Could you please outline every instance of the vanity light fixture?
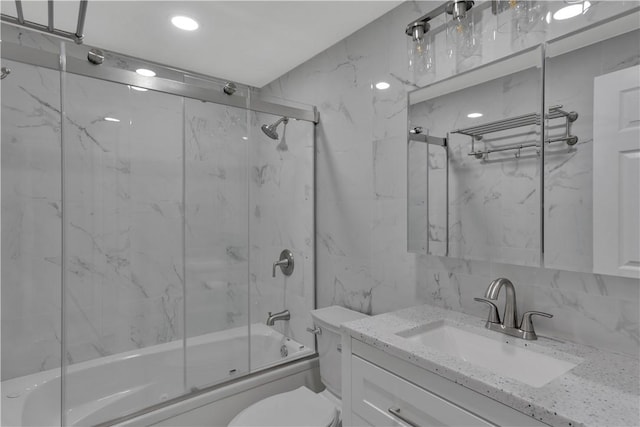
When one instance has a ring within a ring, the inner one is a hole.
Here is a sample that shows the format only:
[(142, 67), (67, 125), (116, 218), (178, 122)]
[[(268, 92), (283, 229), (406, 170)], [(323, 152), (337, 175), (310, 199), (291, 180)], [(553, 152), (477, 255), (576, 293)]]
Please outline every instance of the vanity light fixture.
[(416, 40), (422, 39), (429, 30), (429, 21), (443, 13), (451, 15), (453, 20), (459, 22), (466, 18), (467, 15), (467, 11), (473, 7), (475, 1), (463, 0), (452, 0), (446, 2), (432, 11), (408, 24), (405, 30), (406, 34)]
[(591, 6), (591, 3), (587, 0), (564, 0), (569, 5), (560, 9), (553, 14), (553, 19), (558, 20), (564, 20), (572, 18), (580, 15), (586, 13)]
[(431, 38), (426, 34), (430, 28), (427, 20), (416, 21), (408, 25), (405, 33), (411, 37), (408, 48), (409, 64), (409, 69), (412, 70), (415, 78), (425, 74), (429, 71), (434, 71), (434, 62), (433, 47), (431, 43)]
[(104, 119), (105, 121), (114, 122), (120, 122), (120, 120), (116, 118), (110, 117), (105, 117)]
[(478, 118), (483, 116), (483, 114), (482, 113), (474, 112), (475, 113), (470, 113), (466, 116), (469, 118)]
[(146, 77), (152, 77), (156, 76), (156, 73), (153, 71), (148, 69), (140, 68), (136, 70), (136, 73)]
[(194, 19), (184, 16), (174, 16), (171, 20), (172, 24), (176, 27), (183, 30), (188, 31), (193, 31), (199, 28), (199, 24)]
[(390, 86), (390, 84), (386, 82), (382, 81), (381, 81), (377, 83), (376, 82), (375, 87), (380, 90), (385, 90), (389, 88)]
[(451, 15), (453, 27), (460, 33), (474, 30), (466, 24), (467, 19), (467, 11), (473, 7), (475, 1), (463, 0), (450, 0), (423, 16), (415, 20), (408, 24), (405, 30), (405, 34), (411, 38), (411, 44), (409, 48), (409, 68), (414, 70), (414, 74), (420, 75), (431, 72), (435, 72), (434, 55), (433, 50), (432, 41), (428, 34), (430, 27), (429, 21), (444, 13)]

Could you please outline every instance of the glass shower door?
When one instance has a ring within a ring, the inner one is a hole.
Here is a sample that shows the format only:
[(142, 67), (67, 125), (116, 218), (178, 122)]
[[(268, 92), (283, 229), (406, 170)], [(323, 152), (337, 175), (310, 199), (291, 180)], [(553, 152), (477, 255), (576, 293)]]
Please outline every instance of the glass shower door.
[[(251, 171), (249, 187), (250, 273), (251, 349), (251, 368), (252, 372), (312, 354), (314, 350), (314, 336), (307, 331), (313, 324), (310, 314), (315, 302), (314, 276), (314, 126), (312, 122), (290, 119), (276, 127), (278, 137), (275, 141), (262, 131), (262, 125), (273, 125), (282, 117), (265, 113), (251, 112), (249, 163)], [(293, 255), (294, 267), (289, 276), (278, 267), (273, 270), (273, 263), (278, 261), (282, 250), (289, 250)], [(268, 312), (276, 313), (288, 309), (291, 319), (287, 321), (280, 320), (271, 325), (266, 324)]]
[(60, 79), (57, 71), (2, 59), (2, 65), (12, 71), (1, 83), (2, 91), (1, 129), (2, 135), (1, 171), (2, 193), (2, 287), (1, 291), (2, 311), (2, 397), (16, 401), (26, 387), (31, 387), (40, 381), (37, 377), (42, 370), (56, 378), (40, 389), (46, 389), (48, 405), (37, 411), (18, 411), (3, 402), (2, 425), (17, 425), (23, 422), (32, 425), (54, 425), (60, 422), (61, 393), (59, 380), (61, 361), (60, 343), (61, 329), (61, 179), (60, 121), (59, 100)]
[[(3, 380), (22, 380), (18, 395), (32, 402), (48, 402), (42, 407), (19, 414), (6, 425), (99, 425), (146, 412), (151, 406), (314, 353), (314, 337), (305, 330), (313, 324), (308, 312), (314, 307), (313, 125), (306, 114), (262, 101), (255, 107), (298, 113), (304, 120), (291, 119), (276, 142), (260, 131), (261, 125), (278, 121), (281, 116), (250, 112), (251, 93), (247, 88), (239, 88), (236, 97), (216, 96), (225, 83), (193, 78), (176, 70), (158, 69), (159, 77), (151, 83), (135, 79), (128, 69), (143, 61), (110, 57), (99, 68), (83, 63), (86, 51), (63, 43), (69, 55), (49, 52), (24, 57), (51, 69), (2, 60), (13, 71), (2, 84), (2, 223)], [(293, 252), (296, 264), (292, 275), (271, 277), (272, 265), (284, 248)], [(266, 326), (266, 313), (289, 309), (291, 320)], [(189, 85), (188, 96), (199, 93), (218, 104), (161, 92), (184, 93), (168, 80)], [(28, 48), (16, 45), (7, 51), (19, 62)], [(104, 79), (138, 82), (158, 91), (113, 82)], [(39, 387), (23, 386), (30, 374), (38, 375)], [(68, 72), (57, 70), (59, 62), (68, 66)]]
[[(182, 189), (183, 161), (182, 98), (152, 91), (135, 90), (129, 86), (65, 73), (64, 106), (66, 117), (64, 125), (66, 253), (65, 310), (67, 374), (65, 391), (67, 424), (94, 425), (138, 410), (184, 393), (184, 353), (182, 347), (184, 319), (184, 287)], [(86, 371), (77, 363), (100, 358), (95, 367)]]
[(190, 99), (185, 99), (185, 261), (186, 277), (187, 385), (189, 389), (198, 389), (238, 377), (249, 371), (248, 308), (248, 268), (249, 260), (248, 211), (247, 110)]

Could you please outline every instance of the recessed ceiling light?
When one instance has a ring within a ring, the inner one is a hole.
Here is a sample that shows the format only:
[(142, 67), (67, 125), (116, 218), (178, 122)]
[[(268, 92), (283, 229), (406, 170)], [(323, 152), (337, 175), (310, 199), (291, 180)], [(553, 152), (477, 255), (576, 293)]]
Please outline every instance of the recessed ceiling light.
[(380, 90), (385, 90), (389, 88), (390, 86), (390, 84), (386, 82), (382, 81), (375, 84), (376, 88)]
[(590, 1), (584, 0), (586, 1), (576, 2), (567, 6), (562, 8), (553, 14), (553, 18), (556, 20), (564, 20), (572, 18), (587, 12), (591, 5)]
[(134, 90), (143, 92), (148, 90), (148, 89), (135, 86), (129, 86), (130, 88)]
[(248, 140), (248, 137), (247, 136), (243, 136), (242, 139), (244, 140)]
[(471, 113), (466, 116), (469, 118), (478, 118), (483, 116), (483, 114), (481, 113)]
[(156, 76), (156, 73), (153, 71), (148, 69), (140, 68), (136, 70), (136, 73), (140, 74), (140, 75), (148, 77), (152, 77)]
[(199, 28), (199, 24), (193, 19), (185, 16), (174, 16), (171, 20), (172, 24), (178, 28), (187, 31), (193, 31)]
[(105, 121), (114, 122), (120, 122), (120, 120), (116, 118), (110, 117), (105, 117), (104, 119)]

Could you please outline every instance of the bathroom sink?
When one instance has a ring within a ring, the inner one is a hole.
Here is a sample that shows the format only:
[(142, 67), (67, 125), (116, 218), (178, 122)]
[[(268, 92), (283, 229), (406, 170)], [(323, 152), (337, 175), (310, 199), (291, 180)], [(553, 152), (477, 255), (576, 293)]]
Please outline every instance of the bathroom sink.
[[(465, 330), (456, 327), (441, 321), (428, 324), (423, 327), (400, 332), (396, 334), (410, 341), (418, 343), (437, 351), (486, 369), (498, 375), (517, 380), (533, 387), (541, 387), (566, 373), (578, 364), (559, 359), (525, 348), (517, 346), (500, 339), (494, 339)], [(518, 338), (506, 338), (510, 341)]]

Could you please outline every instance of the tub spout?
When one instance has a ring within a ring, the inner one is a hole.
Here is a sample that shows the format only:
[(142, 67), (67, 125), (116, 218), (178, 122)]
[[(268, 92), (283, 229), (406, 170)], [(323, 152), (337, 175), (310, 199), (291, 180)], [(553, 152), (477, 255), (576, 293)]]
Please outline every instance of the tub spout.
[(271, 326), (275, 325), (275, 321), (282, 320), (290, 320), (290, 311), (285, 309), (284, 311), (273, 314), (270, 312), (268, 313), (268, 317), (266, 321), (266, 325)]

